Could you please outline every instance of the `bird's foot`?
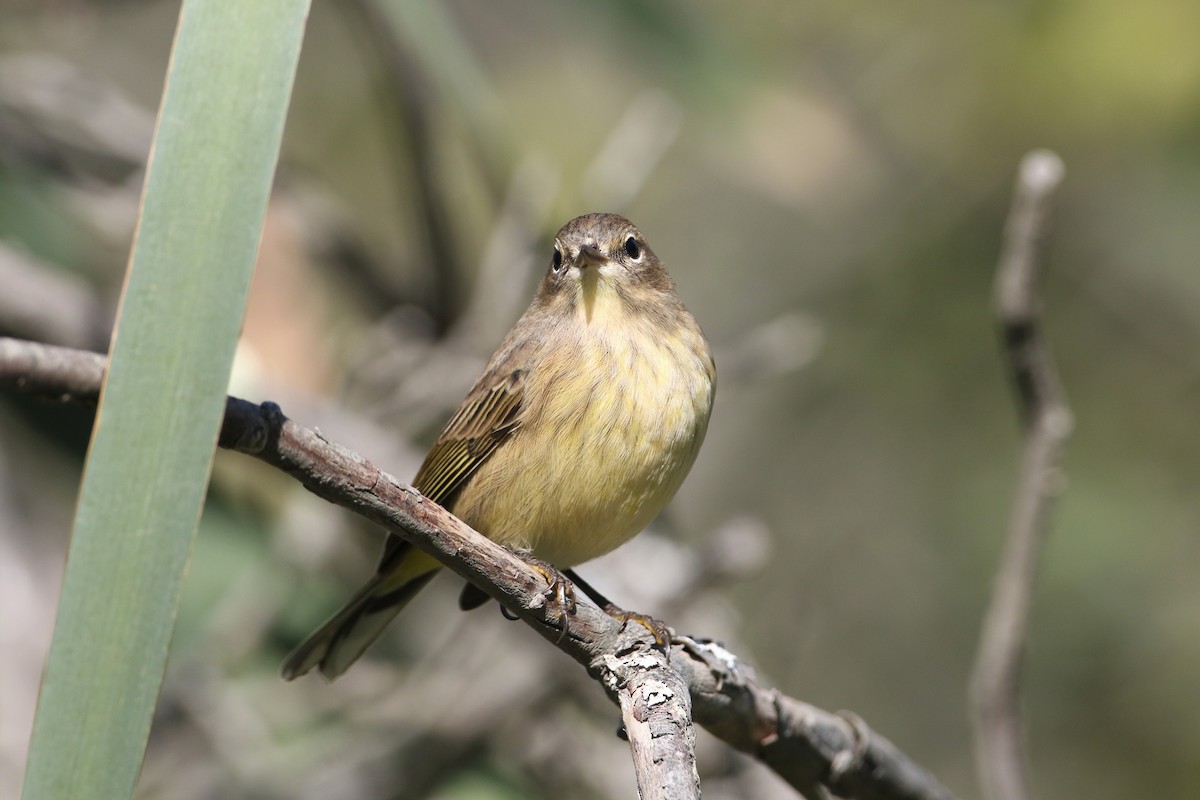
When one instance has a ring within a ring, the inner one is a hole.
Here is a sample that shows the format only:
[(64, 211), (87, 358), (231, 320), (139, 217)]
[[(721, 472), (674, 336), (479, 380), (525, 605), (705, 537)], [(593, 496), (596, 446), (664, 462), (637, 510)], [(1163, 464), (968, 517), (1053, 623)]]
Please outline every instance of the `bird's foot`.
[(547, 585), (544, 593), (548, 600), (552, 599), (553, 604), (558, 608), (562, 623), (559, 642), (567, 637), (569, 630), (568, 617), (576, 612), (576, 606), (575, 587), (571, 580), (560, 570), (548, 562), (526, 553), (516, 552), (517, 556), (546, 579)]
[(623, 623), (634, 622), (640, 624), (648, 630), (654, 638), (656, 647), (662, 650), (669, 658), (670, 652), (670, 644), (675, 633), (664, 622), (654, 617), (637, 612), (626, 611), (609, 602), (602, 606), (602, 610), (611, 617)]
[(654, 636), (655, 646), (663, 650), (669, 658), (670, 652), (670, 645), (675, 633), (663, 622), (651, 616), (636, 612), (627, 611), (621, 608), (595, 589), (572, 570), (568, 569), (564, 573), (609, 616), (625, 624), (632, 621), (642, 625)]

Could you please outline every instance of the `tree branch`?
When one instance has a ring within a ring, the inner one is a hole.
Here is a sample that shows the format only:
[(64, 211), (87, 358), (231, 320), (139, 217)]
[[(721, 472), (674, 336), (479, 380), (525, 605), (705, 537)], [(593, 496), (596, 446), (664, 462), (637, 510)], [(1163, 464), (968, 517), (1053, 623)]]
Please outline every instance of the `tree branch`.
[[(734, 655), (715, 643), (677, 636), (669, 655), (653, 648), (650, 633), (638, 624), (624, 626), (591, 604), (580, 602), (564, 637), (558, 605), (547, 602), (545, 578), (504, 548), (487, 539), (415, 490), (373, 466), (359, 455), (286, 418), (273, 402), (260, 405), (229, 397), (219, 446), (249, 454), (295, 477), (314, 494), (349, 509), (399, 535), (477, 585), (587, 669), (621, 704), (637, 758), (647, 753), (654, 772), (638, 770), (645, 797), (687, 797), (699, 794), (653, 794), (650, 785), (689, 787), (695, 783), (688, 704), (696, 722), (733, 747), (758, 757), (792, 786), (814, 797), (819, 784), (842, 796), (870, 800), (948, 800), (952, 797), (932, 776), (855, 717), (828, 713), (759, 685)], [(93, 353), (0, 338), (0, 388), (16, 389), (52, 400), (96, 398), (105, 359)], [(658, 741), (668, 732), (672, 741)]]
[(1025, 440), (1018, 483), (1002, 560), (984, 624), (972, 680), (972, 699), (976, 736), (975, 757), (985, 796), (993, 800), (1023, 800), (1031, 795), (1023, 751), (1020, 700), (1021, 671), (1032, 600), (1044, 538), (1053, 504), (1062, 487), (1060, 461), (1073, 423), (1053, 361), (1042, 332), (1037, 289), (1038, 270), (1043, 262), (1053, 199), (1064, 173), (1060, 157), (1045, 150), (1028, 153), (1021, 164), (994, 288), (994, 307), (1000, 323), (1005, 355), (1015, 385)]
[(624, 734), (630, 744), (636, 773), (640, 800), (700, 800), (700, 785), (695, 760), (695, 737), (688, 689), (680, 677), (657, 652), (632, 651), (622, 656), (605, 656), (605, 688), (611, 696), (616, 697), (622, 712)]

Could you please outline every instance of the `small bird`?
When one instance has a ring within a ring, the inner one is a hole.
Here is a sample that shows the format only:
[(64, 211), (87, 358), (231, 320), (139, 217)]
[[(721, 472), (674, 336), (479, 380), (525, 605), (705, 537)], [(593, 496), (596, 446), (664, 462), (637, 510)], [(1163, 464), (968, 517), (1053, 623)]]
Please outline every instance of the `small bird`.
[[(556, 235), (550, 263), (531, 304), (494, 352), (485, 370), (435, 442), (412, 484), (489, 539), (563, 570), (610, 552), (647, 526), (674, 495), (693, 464), (706, 432), (715, 392), (716, 371), (710, 347), (699, 326), (676, 293), (674, 283), (635, 225), (618, 215), (593, 212), (566, 223)], [(282, 666), (288, 681), (316, 668), (330, 681), (346, 670), (441, 567), (436, 560), (394, 535), (389, 536), (376, 575), (335, 615), (297, 647)], [(462, 606), (479, 605), (464, 592)]]

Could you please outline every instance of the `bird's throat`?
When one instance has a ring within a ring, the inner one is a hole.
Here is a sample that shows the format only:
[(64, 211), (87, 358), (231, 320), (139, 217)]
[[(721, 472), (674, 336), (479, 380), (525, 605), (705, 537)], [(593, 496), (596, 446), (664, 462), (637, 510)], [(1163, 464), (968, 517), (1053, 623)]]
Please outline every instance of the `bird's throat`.
[(579, 286), (578, 309), (587, 325), (606, 325), (619, 324), (625, 313), (621, 297), (616, 288), (612, 276), (602, 275), (599, 269), (590, 268), (582, 272)]
[(581, 275), (580, 290), (580, 306), (586, 321), (591, 324), (596, 313), (597, 296), (601, 290), (598, 269), (584, 269)]

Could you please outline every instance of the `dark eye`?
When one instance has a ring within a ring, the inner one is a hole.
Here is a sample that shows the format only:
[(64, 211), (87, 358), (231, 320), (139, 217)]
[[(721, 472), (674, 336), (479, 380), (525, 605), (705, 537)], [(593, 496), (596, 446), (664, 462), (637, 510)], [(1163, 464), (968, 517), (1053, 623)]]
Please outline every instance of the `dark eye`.
[(626, 253), (631, 259), (636, 260), (640, 258), (641, 254), (641, 249), (636, 239), (632, 235), (625, 241), (624, 248)]
[(563, 258), (561, 251), (555, 246), (552, 258), (552, 265), (553, 271), (557, 272), (562, 268)]

